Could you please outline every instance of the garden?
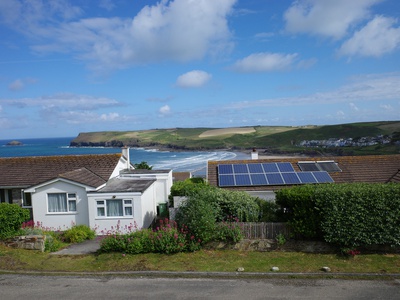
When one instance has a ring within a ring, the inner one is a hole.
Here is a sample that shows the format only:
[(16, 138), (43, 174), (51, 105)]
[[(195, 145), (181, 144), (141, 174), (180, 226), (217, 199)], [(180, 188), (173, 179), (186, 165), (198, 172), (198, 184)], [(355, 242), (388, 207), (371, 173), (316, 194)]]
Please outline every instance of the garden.
[[(209, 259), (210, 263), (206, 263), (208, 270), (224, 270), (240, 264), (256, 271), (262, 266), (274, 264), (274, 261), (288, 271), (310, 268), (316, 264), (339, 264), (338, 271), (352, 270), (359, 271), (354, 262), (347, 260), (356, 258), (363, 268), (375, 272), (381, 270), (389, 271), (400, 267), (399, 249), (400, 245), (400, 186), (395, 184), (347, 184), (307, 185), (282, 189), (276, 193), (276, 204), (252, 197), (245, 192), (235, 192), (212, 187), (198, 178), (174, 184), (171, 190), (171, 202), (174, 196), (186, 196), (173, 221), (167, 218), (159, 219), (152, 228), (140, 229), (133, 224), (128, 232), (117, 224), (114, 229), (101, 236), (100, 250), (93, 259), (97, 261), (107, 258), (115, 259), (114, 263), (103, 261), (99, 269), (124, 269), (130, 266), (132, 270), (141, 269), (168, 269), (175, 270), (179, 265), (181, 269), (202, 270), (201, 262), (196, 263), (196, 259)], [(285, 221), (291, 226), (291, 236), (276, 235), (276, 242), (282, 246), (287, 240), (321, 241), (333, 246), (336, 251), (327, 254), (292, 253), (281, 249), (267, 253), (244, 252), (235, 250), (225, 250), (217, 251), (208, 246), (214, 242), (222, 242), (234, 245), (243, 239), (242, 222), (277, 222)], [(40, 223), (33, 224), (29, 220), (29, 212), (17, 205), (1, 203), (0, 208), (0, 241), (21, 235), (46, 235), (45, 253), (53, 252), (75, 243), (96, 237), (96, 228), (90, 228), (84, 225), (76, 225), (61, 229), (43, 228)], [(11, 257), (18, 252), (20, 264), (31, 265), (24, 258), (19, 249), (9, 249), (0, 246), (0, 257)], [(163, 264), (161, 259), (166, 254), (168, 258), (168, 267)], [(122, 266), (121, 257), (129, 260)], [(176, 262), (174, 267), (170, 266), (171, 260)], [(38, 257), (42, 254), (34, 254)]]

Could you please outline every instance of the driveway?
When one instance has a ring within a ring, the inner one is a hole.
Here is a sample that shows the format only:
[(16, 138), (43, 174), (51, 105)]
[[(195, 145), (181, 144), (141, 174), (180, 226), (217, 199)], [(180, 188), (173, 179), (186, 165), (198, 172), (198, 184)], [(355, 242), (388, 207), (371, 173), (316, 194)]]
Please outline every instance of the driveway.
[(76, 255), (89, 254), (96, 253), (100, 248), (100, 238), (96, 238), (93, 240), (88, 240), (81, 243), (73, 244), (72, 244), (66, 248), (56, 252), (52, 252), (51, 254), (56, 255)]

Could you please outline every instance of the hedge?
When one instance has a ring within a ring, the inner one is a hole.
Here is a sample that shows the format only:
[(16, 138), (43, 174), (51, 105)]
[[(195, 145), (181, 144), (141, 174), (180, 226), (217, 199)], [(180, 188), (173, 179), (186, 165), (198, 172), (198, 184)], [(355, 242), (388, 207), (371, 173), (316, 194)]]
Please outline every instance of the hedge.
[(294, 233), (305, 238), (321, 239), (341, 247), (355, 247), (371, 245), (383, 245), (400, 246), (400, 185), (395, 183), (387, 184), (372, 184), (359, 183), (355, 184), (332, 184), (309, 186), (301, 186), (277, 191), (277, 203), (281, 206), (282, 210)]
[(6, 239), (15, 235), (21, 227), (22, 223), (30, 219), (30, 213), (28, 209), (21, 208), (20, 206), (16, 204), (0, 203), (0, 239)]

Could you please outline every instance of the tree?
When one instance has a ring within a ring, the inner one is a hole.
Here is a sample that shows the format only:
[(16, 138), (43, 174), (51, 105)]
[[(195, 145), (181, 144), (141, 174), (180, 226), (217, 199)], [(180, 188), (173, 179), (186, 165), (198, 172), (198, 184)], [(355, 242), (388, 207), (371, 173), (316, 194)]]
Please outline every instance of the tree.
[(141, 169), (152, 170), (152, 166), (148, 165), (149, 164), (145, 161), (143, 161), (140, 163), (134, 164), (134, 168), (137, 169)]

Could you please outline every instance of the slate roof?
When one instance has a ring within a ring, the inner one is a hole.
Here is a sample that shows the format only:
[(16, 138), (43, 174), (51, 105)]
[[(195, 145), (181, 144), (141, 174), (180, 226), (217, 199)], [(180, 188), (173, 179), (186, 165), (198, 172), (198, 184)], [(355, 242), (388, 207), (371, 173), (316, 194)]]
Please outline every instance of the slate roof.
[(137, 192), (142, 193), (156, 181), (155, 179), (133, 179), (121, 177), (116, 177), (118, 178), (113, 178), (109, 180), (106, 186), (96, 191), (96, 193), (108, 193), (129, 192)]
[(95, 186), (100, 182), (104, 183), (109, 179), (117, 164), (122, 154), (104, 154), (102, 155), (76, 155), (54, 156), (21, 157), (11, 158), (0, 158), (0, 188), (26, 188), (35, 185), (60, 177)]
[[(400, 154), (396, 155), (380, 155), (358, 156), (345, 156), (323, 157), (303, 157), (281, 158), (250, 160), (208, 161), (208, 170), (207, 177), (210, 185), (218, 186), (218, 177), (217, 168), (218, 164), (256, 163), (273, 162), (290, 162), (297, 173), (301, 171), (297, 164), (300, 161), (327, 161), (334, 160), (342, 171), (338, 172), (329, 173), (333, 179), (335, 183), (353, 183), (357, 182), (372, 183), (379, 183), (396, 182), (400, 183)], [(229, 189), (242, 190), (276, 190), (282, 188), (282, 186), (253, 186), (251, 187), (229, 187)]]

